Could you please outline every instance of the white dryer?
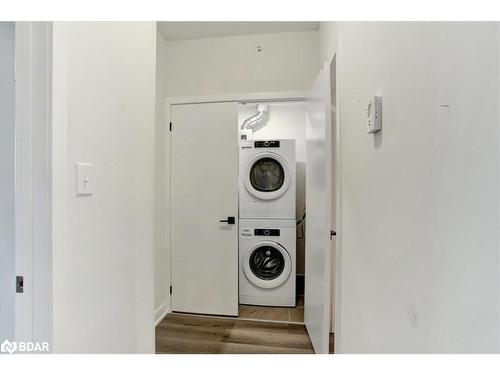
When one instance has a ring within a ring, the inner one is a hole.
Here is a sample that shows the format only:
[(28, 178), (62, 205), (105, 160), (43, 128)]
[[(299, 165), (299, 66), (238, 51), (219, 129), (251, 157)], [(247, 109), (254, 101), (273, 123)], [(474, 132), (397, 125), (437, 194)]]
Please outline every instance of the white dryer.
[(241, 219), (251, 218), (272, 219), (296, 219), (296, 169), (295, 140), (249, 140), (240, 142), (239, 213)]
[(240, 235), (239, 242), (239, 303), (244, 304), (271, 306), (296, 306), (296, 225), (295, 220), (260, 220), (242, 219), (239, 223), (239, 231)]

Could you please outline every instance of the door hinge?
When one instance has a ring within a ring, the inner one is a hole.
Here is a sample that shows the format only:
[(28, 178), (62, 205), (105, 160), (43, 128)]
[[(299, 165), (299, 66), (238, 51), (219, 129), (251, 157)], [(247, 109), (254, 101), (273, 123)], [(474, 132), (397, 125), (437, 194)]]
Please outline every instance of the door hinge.
[(169, 125), (169, 130), (172, 131), (172, 122), (170, 122)]
[(23, 293), (24, 289), (24, 280), (23, 276), (16, 276), (16, 293)]
[(172, 295), (172, 287), (171, 285), (169, 289), (170, 291), (170, 295)]
[(330, 232), (330, 240), (332, 240), (335, 235), (336, 237), (336, 231), (332, 230)]

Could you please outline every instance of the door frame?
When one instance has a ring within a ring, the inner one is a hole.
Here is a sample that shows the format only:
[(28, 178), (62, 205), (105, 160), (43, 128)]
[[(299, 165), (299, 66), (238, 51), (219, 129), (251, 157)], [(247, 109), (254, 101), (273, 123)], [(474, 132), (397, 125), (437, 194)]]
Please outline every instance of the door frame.
[[(165, 107), (164, 116), (165, 136), (164, 140), (165, 152), (164, 180), (165, 186), (164, 194), (165, 198), (164, 207), (166, 215), (165, 232), (168, 233), (165, 244), (168, 260), (169, 258), (169, 278), (165, 289), (168, 291), (172, 282), (171, 277), (172, 262), (171, 255), (171, 192), (172, 188), (170, 175), (172, 159), (171, 154), (172, 149), (171, 144), (171, 133), (169, 130), (172, 119), (172, 106), (177, 105), (230, 102), (245, 103), (272, 102), (287, 101), (305, 101), (307, 95), (307, 91), (280, 91), (276, 92), (265, 92), (199, 96), (173, 97), (165, 97), (164, 102)], [(164, 300), (155, 312), (155, 327), (168, 313), (173, 312), (171, 308), (172, 304), (171, 295), (167, 294), (165, 302)]]
[(15, 212), (15, 153), (16, 149), (15, 140), (15, 61), (15, 22), (1, 22), (0, 27), (0, 48), (2, 52), (2, 63), (0, 67), (0, 115), (1, 119), (0, 136), (0, 165), (0, 205), (1, 209), (0, 214), (0, 307), (0, 343), (6, 339), (14, 341), (15, 331)]
[(342, 112), (341, 108), (342, 100), (342, 78), (341, 71), (342, 67), (341, 52), (341, 39), (339, 35), (337, 42), (337, 49), (332, 58), (328, 63), (329, 69), (335, 61), (335, 118), (331, 117), (332, 125), (334, 120), (335, 127), (334, 132), (334, 153), (332, 153), (332, 163), (335, 163), (334, 187), (335, 211), (335, 229), (336, 233), (335, 240), (335, 251), (332, 257), (332, 304), (331, 309), (333, 309), (331, 326), (331, 330), (334, 335), (334, 353), (341, 353), (340, 339), (341, 335), (341, 302), (342, 260), (342, 220), (343, 198), (342, 182), (343, 178), (342, 145)]
[(16, 61), (15, 106), (16, 156), (15, 175), (16, 182), (15, 201), (15, 273), (24, 277), (24, 290), (22, 294), (17, 293), (15, 299), (15, 340), (20, 341), (52, 341), (52, 160), (52, 22), (15, 22), (15, 57)]
[[(332, 230), (338, 232), (337, 219), (338, 200), (337, 191), (337, 124), (338, 124), (336, 116), (337, 104), (337, 89), (336, 85), (337, 81), (336, 72), (336, 57), (335, 54), (330, 63), (324, 66), (329, 68), (330, 87), (329, 85), (330, 95), (330, 120), (332, 128), (331, 131), (331, 162), (330, 166), (331, 172), (331, 185), (332, 211), (330, 216), (332, 217)], [(331, 284), (330, 288), (332, 295), (332, 300), (330, 308), (330, 333), (335, 333), (335, 287), (336, 283), (335, 276), (336, 252), (336, 244), (337, 240), (335, 235), (334, 241), (330, 241), (330, 250), (332, 254), (331, 259)], [(335, 113), (333, 111), (335, 106)]]

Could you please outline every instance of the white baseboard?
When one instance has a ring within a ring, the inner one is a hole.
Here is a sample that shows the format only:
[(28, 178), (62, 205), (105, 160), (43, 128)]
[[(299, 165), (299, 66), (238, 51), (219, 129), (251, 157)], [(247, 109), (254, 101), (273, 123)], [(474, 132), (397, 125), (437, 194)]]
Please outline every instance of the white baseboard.
[(168, 305), (168, 301), (164, 301), (160, 306), (155, 312), (155, 326), (157, 326), (166, 315), (170, 312), (171, 312), (170, 309)]

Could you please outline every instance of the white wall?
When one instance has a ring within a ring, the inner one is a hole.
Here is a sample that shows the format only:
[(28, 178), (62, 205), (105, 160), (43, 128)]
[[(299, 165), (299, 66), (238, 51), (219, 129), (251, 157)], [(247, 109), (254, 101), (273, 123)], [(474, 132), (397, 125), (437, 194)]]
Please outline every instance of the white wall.
[(15, 270), (15, 172), (15, 87), (14, 81), (15, 63), (15, 26), (13, 22), (0, 22), (0, 208), (0, 328), (0, 343), (6, 338), (12, 339), (14, 335), (14, 316), (15, 296), (14, 292)]
[[(318, 35), (316, 31), (306, 32), (282, 33), (203, 39), (183, 41), (170, 41), (166, 43), (168, 56), (166, 94), (171, 97), (255, 92), (301, 90), (309, 89), (319, 68), (318, 61)], [(257, 46), (262, 46), (262, 52), (257, 53)]]
[[(320, 32), (322, 61), (331, 58), (336, 48), (337, 32), (341, 37), (341, 84), (340, 99), (343, 171), (343, 185), (339, 264), (341, 268), (338, 330), (338, 351), (360, 353), (389, 352), (446, 353), (499, 352), (499, 246), (498, 239), (499, 217), (499, 158), (498, 125), (499, 96), (498, 63), (499, 41), (497, 23), (459, 23), (356, 23), (322, 24)], [(368, 99), (374, 95), (383, 95), (383, 127), (381, 135), (366, 135), (364, 112)]]
[[(154, 352), (154, 159), (156, 24), (148, 22), (128, 23), (55, 23), (53, 27), (53, 257), (53, 344), (55, 352), (115, 353)], [(93, 195), (75, 197), (75, 162), (93, 163)]]
[(167, 84), (166, 77), (166, 67), (168, 63), (168, 58), (166, 46), (167, 43), (162, 34), (157, 31), (156, 64), (156, 114), (155, 137), (155, 260), (154, 266), (155, 278), (155, 321), (158, 321), (166, 312), (170, 310), (170, 296), (169, 292), (170, 278), (170, 240), (169, 189), (165, 188), (169, 186), (170, 176), (170, 166), (166, 158), (170, 152), (169, 132), (166, 127), (165, 110), (165, 101)]
[[(305, 202), (305, 103), (301, 102), (272, 102), (274, 103), (264, 103), (269, 106), (269, 120), (265, 127), (256, 130), (253, 135), (254, 139), (296, 139), (296, 216), (297, 220), (301, 217)], [(238, 108), (238, 127), (240, 127), (244, 120), (256, 114), (256, 109), (257, 105), (252, 102), (247, 104), (240, 104)], [(304, 274), (304, 248), (305, 242), (303, 238), (297, 241), (297, 274)]]

